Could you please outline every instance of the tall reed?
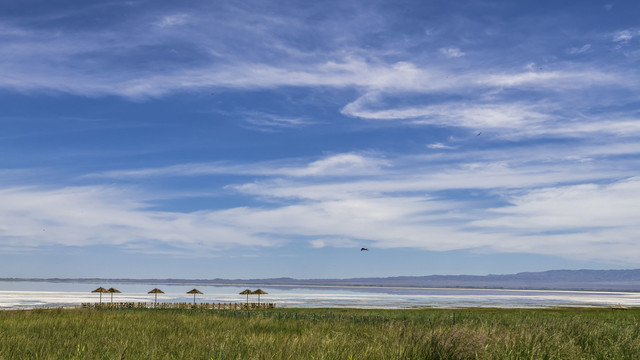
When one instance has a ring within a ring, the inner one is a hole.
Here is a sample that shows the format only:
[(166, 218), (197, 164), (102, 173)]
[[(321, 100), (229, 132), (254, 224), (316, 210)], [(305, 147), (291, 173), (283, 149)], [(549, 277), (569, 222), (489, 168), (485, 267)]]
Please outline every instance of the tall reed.
[(403, 310), (307, 309), (229, 310), (181, 309), (88, 309), (60, 310), (0, 311), (0, 359), (596, 359), (600, 358), (636, 359), (640, 351), (640, 309), (613, 311), (609, 309), (470, 309), (450, 310), (428, 309)]

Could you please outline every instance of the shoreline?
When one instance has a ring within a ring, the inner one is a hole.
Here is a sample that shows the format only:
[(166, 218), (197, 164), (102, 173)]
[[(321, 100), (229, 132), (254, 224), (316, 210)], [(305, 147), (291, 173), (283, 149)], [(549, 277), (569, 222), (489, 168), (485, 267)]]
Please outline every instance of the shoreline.
[[(377, 287), (357, 287), (326, 285), (319, 285), (303, 287), (296, 285), (280, 286), (274, 285), (259, 285), (270, 294), (263, 297), (263, 301), (276, 303), (283, 308), (358, 308), (367, 309), (456, 308), (524, 308), (589, 307), (609, 308), (618, 304), (629, 307), (640, 306), (640, 293), (629, 292), (568, 290), (479, 289), (475, 288)], [(90, 293), (95, 283), (80, 283), (61, 285), (54, 283), (42, 283), (32, 285), (28, 283), (15, 284), (3, 283), (0, 292), (0, 309), (9, 309), (72, 306), (88, 303), (98, 302), (98, 294)], [(238, 294), (245, 286), (225, 284), (198, 286), (205, 294), (198, 297), (196, 303), (245, 303), (245, 296)], [(152, 284), (128, 284), (116, 285), (122, 292), (113, 297), (113, 302), (140, 303), (148, 303), (155, 298), (149, 295), (146, 288)], [(184, 285), (174, 283), (162, 288), (167, 292), (158, 298), (158, 301), (172, 303), (191, 303), (191, 296), (184, 293), (194, 284)], [(110, 297), (102, 296), (103, 303), (108, 303)], [(251, 295), (249, 301), (256, 302), (257, 298)]]
[[(474, 287), (422, 286), (402, 286), (380, 285), (348, 285), (326, 284), (274, 284), (254, 282), (248, 283), (241, 282), (237, 283), (212, 283), (205, 280), (198, 282), (197, 280), (181, 282), (177, 281), (172, 281), (152, 280), (148, 281), (142, 280), (106, 279), (100, 280), (86, 279), (62, 279), (58, 280), (36, 279), (28, 279), (14, 280), (0, 279), (0, 283), (23, 282), (46, 283), (89, 284), (98, 284), (147, 285), (184, 286), (194, 286), (237, 287), (254, 286), (269, 288), (316, 288), (321, 289), (325, 288), (334, 289), (390, 289), (413, 290), (447, 290), (474, 291), (479, 290), (513, 292), (546, 292), (569, 293), (594, 293), (619, 294), (640, 293), (640, 290), (604, 290), (582, 289), (562, 289), (533, 287), (529, 288)], [(0, 292), (7, 291), (14, 291), (12, 290), (0, 290)]]
[[(614, 311), (623, 310), (639, 310), (640, 306), (590, 306), (578, 305), (574, 306), (564, 305), (559, 306), (514, 307), (496, 307), (492, 306), (480, 307), (437, 307), (421, 306), (402, 308), (395, 308), (355, 307), (283, 307), (261, 308), (225, 308), (221, 309), (205, 308), (199, 308), (157, 307), (149, 306), (135, 307), (132, 309), (143, 311), (165, 311), (178, 310), (187, 311), (191, 310), (198, 311), (208, 311), (214, 313), (218, 311), (272, 311), (272, 310), (289, 312), (294, 311), (306, 312), (319, 311), (325, 312), (330, 311), (387, 311), (391, 312), (414, 311), (492, 311), (512, 311), (525, 310), (529, 311), (538, 310), (542, 311), (549, 310), (570, 310), (575, 311), (586, 310), (610, 310)], [(131, 310), (130, 308), (101, 306), (96, 306), (84, 307), (80, 305), (47, 306), (37, 307), (22, 307), (0, 308), (0, 312), (11, 311), (55, 310), (95, 310), (99, 311), (104, 310)]]
[[(369, 310), (374, 311), (403, 311), (424, 310), (443, 311), (450, 310), (454, 311), (459, 310), (479, 311), (484, 310), (492, 310), (496, 311), (501, 310), (507, 311), (518, 310), (560, 310), (564, 309), (577, 310), (596, 310), (600, 309), (621, 310), (631, 310), (640, 309), (640, 306), (604, 305), (564, 305), (514, 306), (507, 307), (493, 306), (472, 306), (448, 307), (426, 306), (396, 307), (359, 307), (355, 306), (347, 307), (294, 307), (278, 306), (259, 308), (249, 308), (243, 307), (244, 303), (239, 303), (237, 308), (230, 307), (224, 308), (203, 307), (199, 306), (193, 307), (154, 307), (150, 302), (135, 303), (144, 306), (135, 306), (131, 308), (111, 306), (102, 306), (98, 303), (93, 303), (87, 306), (71, 304), (44, 306), (33, 306), (0, 307), (0, 312), (7, 311), (55, 310), (59, 309), (66, 310), (128, 310), (132, 309), (141, 310), (205, 310), (213, 312), (218, 311), (249, 311), (272, 310), (274, 309), (288, 311), (311, 311), (315, 310), (328, 311), (347, 311), (352, 310), (365, 311)], [(209, 304), (214, 305), (217, 303), (197, 303), (198, 305), (203, 304)]]

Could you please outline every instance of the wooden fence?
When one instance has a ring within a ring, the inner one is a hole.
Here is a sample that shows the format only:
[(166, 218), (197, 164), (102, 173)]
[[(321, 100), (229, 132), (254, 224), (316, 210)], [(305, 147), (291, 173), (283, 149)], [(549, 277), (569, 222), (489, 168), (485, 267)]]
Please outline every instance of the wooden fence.
[(190, 309), (231, 310), (254, 309), (269, 309), (277, 307), (275, 303), (220, 303), (198, 303), (174, 302), (153, 302), (149, 303), (143, 302), (114, 302), (112, 303), (82, 303), (80, 307), (87, 309), (172, 309)]

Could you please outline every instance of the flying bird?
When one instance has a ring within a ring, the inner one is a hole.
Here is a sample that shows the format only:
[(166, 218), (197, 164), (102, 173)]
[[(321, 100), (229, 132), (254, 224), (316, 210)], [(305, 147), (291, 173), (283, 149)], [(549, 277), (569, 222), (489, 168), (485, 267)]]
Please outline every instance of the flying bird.
[(368, 251), (368, 248), (361, 248), (360, 252), (361, 251)]
[(482, 133), (483, 132), (478, 132), (476, 136), (480, 136)]

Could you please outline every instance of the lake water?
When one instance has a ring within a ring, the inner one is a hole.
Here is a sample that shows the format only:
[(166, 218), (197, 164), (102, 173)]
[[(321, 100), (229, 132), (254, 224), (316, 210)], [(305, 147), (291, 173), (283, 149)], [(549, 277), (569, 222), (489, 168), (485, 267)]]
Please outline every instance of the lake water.
[[(260, 288), (269, 293), (260, 297), (261, 302), (275, 303), (279, 307), (328, 308), (411, 308), (423, 307), (444, 308), (481, 307), (518, 308), (580, 306), (606, 307), (620, 304), (626, 306), (640, 306), (640, 293), (628, 292), (549, 291), (539, 290), (446, 289), (442, 288), (424, 288), (310, 287), (260, 286), (225, 286), (195, 285), (204, 294), (196, 296), (196, 302), (246, 302), (246, 296), (238, 294), (246, 288), (253, 290)], [(193, 295), (186, 294), (194, 285), (168, 285), (147, 284), (29, 282), (0, 281), (0, 309), (6, 309), (66, 306), (99, 301), (100, 294), (90, 292), (100, 286), (107, 288), (114, 287), (122, 292), (113, 296), (114, 302), (154, 302), (154, 295), (146, 293), (157, 286), (166, 293), (158, 295), (158, 301), (167, 302), (193, 302)], [(111, 302), (111, 294), (102, 294), (102, 302)], [(257, 302), (257, 295), (249, 295), (249, 302)]]

